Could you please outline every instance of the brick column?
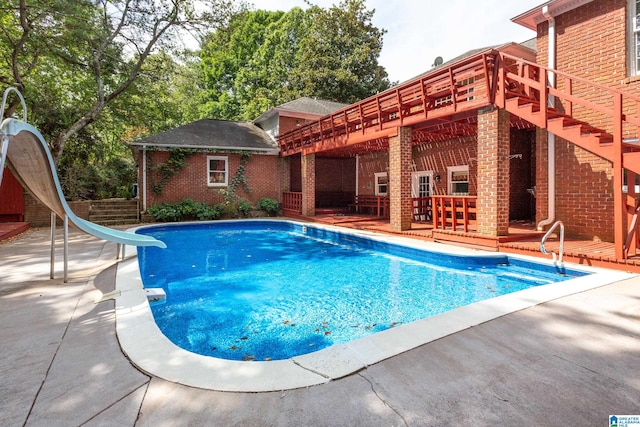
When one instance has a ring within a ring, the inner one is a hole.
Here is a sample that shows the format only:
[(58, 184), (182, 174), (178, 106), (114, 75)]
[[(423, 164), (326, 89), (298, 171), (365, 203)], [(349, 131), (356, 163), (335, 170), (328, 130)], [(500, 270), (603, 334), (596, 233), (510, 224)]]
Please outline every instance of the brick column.
[(509, 114), (506, 110), (489, 108), (478, 112), (477, 155), (477, 207), (478, 233), (489, 236), (496, 237), (508, 234), (509, 218), (509, 181), (510, 129)]
[(398, 130), (398, 135), (389, 139), (389, 172), (390, 222), (392, 230), (399, 231), (407, 230), (411, 229), (411, 212), (412, 208), (411, 193), (412, 149), (411, 142), (412, 136), (412, 132), (411, 128), (401, 127)]
[(278, 202), (282, 203), (283, 192), (289, 192), (290, 190), (291, 175), (290, 171), (291, 167), (290, 157), (283, 157), (279, 159), (279, 177), (280, 191), (278, 197)]
[(301, 156), (302, 180), (302, 215), (307, 216), (315, 216), (315, 170), (316, 158), (315, 153)]

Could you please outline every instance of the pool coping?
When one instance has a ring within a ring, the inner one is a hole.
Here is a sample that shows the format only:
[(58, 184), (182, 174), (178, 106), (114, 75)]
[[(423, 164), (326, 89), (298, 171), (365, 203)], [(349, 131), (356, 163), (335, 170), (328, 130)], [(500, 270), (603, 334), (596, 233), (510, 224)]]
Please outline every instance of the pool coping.
[[(169, 381), (204, 389), (235, 392), (263, 392), (287, 390), (318, 385), (350, 375), (371, 365), (433, 341), (505, 315), (556, 299), (627, 279), (637, 275), (615, 270), (608, 270), (566, 263), (567, 268), (588, 272), (592, 274), (558, 283), (540, 286), (482, 301), (437, 315), (382, 331), (356, 340), (285, 360), (267, 361), (234, 361), (196, 354), (178, 347), (166, 338), (155, 322), (143, 286), (138, 266), (136, 247), (126, 247), (131, 255), (117, 265), (116, 280), (116, 331), (122, 350), (136, 367), (144, 372)], [(437, 252), (481, 256), (502, 256), (549, 265), (554, 265), (551, 261), (528, 256), (488, 252), (372, 232), (290, 220), (257, 219), (257, 221), (273, 221), (294, 223), (421, 249), (433, 250)], [(132, 231), (144, 227), (134, 227)]]

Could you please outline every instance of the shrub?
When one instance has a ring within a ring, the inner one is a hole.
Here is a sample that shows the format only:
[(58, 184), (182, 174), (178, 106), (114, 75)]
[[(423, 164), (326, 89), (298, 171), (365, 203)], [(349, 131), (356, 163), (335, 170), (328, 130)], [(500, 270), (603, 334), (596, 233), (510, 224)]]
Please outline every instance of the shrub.
[(240, 201), (237, 206), (237, 210), (240, 215), (244, 217), (247, 217), (250, 213), (253, 208), (251, 204), (249, 202), (245, 201)]
[(180, 202), (175, 204), (163, 203), (159, 205), (155, 205), (148, 208), (148, 213), (152, 215), (157, 221), (166, 222), (174, 222), (181, 221), (185, 219), (212, 220), (219, 219), (222, 213), (222, 208), (220, 205), (210, 206), (205, 203), (198, 203), (191, 199), (185, 199)]
[(212, 207), (203, 203), (199, 210), (196, 214), (197, 219), (202, 221), (209, 220), (216, 220), (220, 218), (222, 214), (222, 206), (217, 204)]
[(277, 216), (279, 209), (279, 205), (277, 200), (269, 198), (263, 198), (258, 201), (256, 207), (257, 209), (266, 211), (269, 216)]
[(179, 210), (176, 204), (161, 203), (163, 204), (151, 206), (148, 209), (148, 213), (152, 215), (157, 221), (166, 222), (174, 222), (182, 220), (182, 214)]

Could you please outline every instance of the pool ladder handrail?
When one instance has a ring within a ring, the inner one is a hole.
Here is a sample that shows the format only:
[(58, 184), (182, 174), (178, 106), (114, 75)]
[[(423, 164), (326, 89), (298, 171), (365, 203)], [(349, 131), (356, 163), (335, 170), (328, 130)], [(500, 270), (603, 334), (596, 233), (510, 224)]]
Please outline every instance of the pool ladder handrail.
[[(542, 254), (549, 254), (546, 250), (544, 245), (546, 240), (557, 227), (560, 226), (560, 240), (559, 253), (557, 261), (561, 264), (563, 263), (562, 259), (563, 255), (564, 231), (564, 224), (560, 221), (556, 221), (549, 229), (545, 234), (541, 240), (540, 246)], [(551, 252), (554, 264), (556, 262), (556, 257), (557, 257), (555, 252)]]

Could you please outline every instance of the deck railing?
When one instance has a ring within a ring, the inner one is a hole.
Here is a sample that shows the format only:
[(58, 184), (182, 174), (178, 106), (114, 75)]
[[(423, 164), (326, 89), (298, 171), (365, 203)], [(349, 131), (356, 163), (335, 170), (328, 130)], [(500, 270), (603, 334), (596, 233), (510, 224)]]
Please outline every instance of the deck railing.
[(350, 145), (387, 137), (396, 131), (397, 126), (409, 126), (430, 119), (449, 117), (453, 114), (486, 105), (491, 102), (493, 67), (495, 56), (495, 51), (488, 51), (472, 57), (467, 58), (448, 67), (443, 67), (423, 77), (415, 79), (364, 100), (305, 125), (280, 135), (278, 141), (282, 155), (290, 155), (307, 150), (314, 152), (330, 149), (344, 149)]
[(283, 192), (283, 211), (288, 211), (299, 214), (302, 214), (302, 192)]
[(433, 221), (432, 206), (432, 197), (421, 197), (415, 198), (415, 196), (412, 200), (412, 221), (422, 223), (429, 223)]
[(476, 202), (477, 198), (474, 196), (454, 196), (449, 195), (445, 196), (432, 196), (432, 202), (434, 229), (450, 229), (454, 231), (462, 231), (466, 232), (473, 231), (477, 231)]

